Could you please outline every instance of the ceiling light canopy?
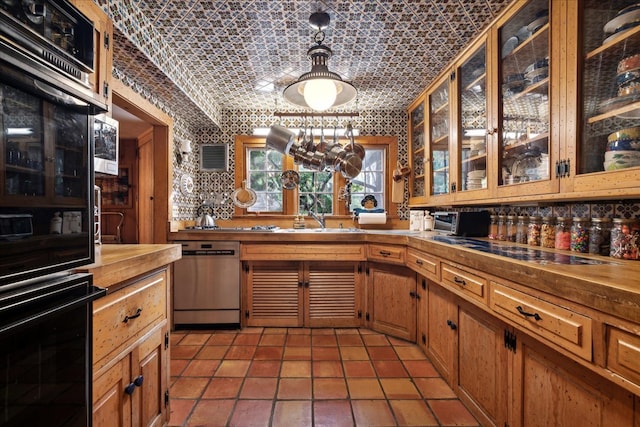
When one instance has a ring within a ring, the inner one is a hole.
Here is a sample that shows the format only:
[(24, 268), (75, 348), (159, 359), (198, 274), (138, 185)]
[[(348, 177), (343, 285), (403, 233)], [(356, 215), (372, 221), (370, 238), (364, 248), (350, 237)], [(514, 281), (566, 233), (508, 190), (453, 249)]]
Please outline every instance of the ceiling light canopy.
[(316, 111), (324, 111), (332, 107), (342, 106), (356, 98), (357, 90), (352, 84), (345, 81), (336, 73), (329, 71), (327, 63), (332, 54), (331, 49), (322, 43), (325, 36), (323, 29), (327, 27), (330, 21), (329, 15), (325, 12), (312, 13), (309, 19), (310, 26), (318, 29), (313, 39), (317, 43), (306, 52), (312, 64), (312, 70), (299, 77), (297, 81), (286, 87), (283, 94), (286, 101), (301, 107), (308, 107)]

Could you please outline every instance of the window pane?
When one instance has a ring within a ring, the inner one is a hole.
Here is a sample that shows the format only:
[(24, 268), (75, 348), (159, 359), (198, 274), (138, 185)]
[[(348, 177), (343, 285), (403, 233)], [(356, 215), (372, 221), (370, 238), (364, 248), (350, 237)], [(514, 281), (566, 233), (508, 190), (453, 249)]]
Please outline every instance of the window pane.
[(351, 181), (351, 203), (350, 210), (357, 208), (363, 208), (361, 203), (366, 195), (371, 195), (376, 198), (377, 204), (376, 209), (383, 209), (385, 205), (385, 196), (384, 192), (386, 180), (384, 171), (385, 159), (385, 148), (367, 148), (365, 152), (361, 173)]
[(282, 186), (280, 178), (283, 162), (283, 155), (275, 151), (264, 148), (247, 148), (247, 155), (248, 162), (246, 175), (248, 187), (254, 190), (257, 196), (257, 200), (255, 204), (247, 209), (250, 212), (282, 212), (283, 208), (282, 199)]
[(301, 166), (299, 169), (300, 178), (299, 191), (299, 212), (305, 214), (311, 210), (318, 213), (333, 214), (333, 174), (329, 172), (325, 172), (311, 171)]

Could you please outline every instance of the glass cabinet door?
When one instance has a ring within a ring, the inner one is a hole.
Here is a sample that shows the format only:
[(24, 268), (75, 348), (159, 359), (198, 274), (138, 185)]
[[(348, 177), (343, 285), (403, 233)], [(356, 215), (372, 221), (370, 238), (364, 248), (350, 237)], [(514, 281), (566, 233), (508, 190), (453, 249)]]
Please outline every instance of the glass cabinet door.
[(499, 106), (501, 117), (500, 137), (498, 163), (498, 186), (506, 187), (516, 184), (550, 180), (550, 122), (549, 118), (550, 64), (549, 60), (550, 44), (549, 5), (546, 0), (532, 0), (519, 10), (500, 28), (498, 33), (499, 49), (499, 77), (501, 84), (501, 90)]
[(32, 196), (45, 196), (45, 144), (43, 128), (43, 114), (42, 103), (40, 99), (32, 95), (7, 85), (0, 85), (0, 98), (2, 109), (0, 116), (2, 123), (3, 137), (2, 146), (5, 147), (3, 154), (4, 160), (3, 165), (4, 177), (3, 193), (5, 197)]
[(429, 125), (430, 195), (437, 195), (449, 194), (450, 158), (449, 135), (450, 106), (449, 99), (449, 79), (448, 76), (429, 95)]
[[(581, 30), (583, 67), (581, 92), (582, 96), (577, 108), (582, 111), (582, 137), (578, 137), (576, 175), (598, 172), (611, 172), (640, 167), (640, 5), (635, 1), (612, 0), (604, 2), (596, 0), (585, 0), (583, 4)], [(630, 181), (626, 178), (632, 176), (628, 173), (622, 175), (620, 180), (605, 181), (616, 187), (637, 186), (637, 176)], [(603, 180), (599, 179), (601, 189)]]
[(425, 161), (425, 108), (424, 97), (420, 101), (409, 113), (410, 150), (411, 160), (412, 176), (410, 192), (411, 198), (422, 198), (426, 197), (425, 190), (424, 161)]
[(487, 188), (487, 131), (488, 127), (487, 120), (486, 66), (486, 44), (483, 43), (481, 47), (458, 68), (458, 77), (460, 142), (459, 153), (460, 166), (457, 170), (459, 174), (457, 192)]

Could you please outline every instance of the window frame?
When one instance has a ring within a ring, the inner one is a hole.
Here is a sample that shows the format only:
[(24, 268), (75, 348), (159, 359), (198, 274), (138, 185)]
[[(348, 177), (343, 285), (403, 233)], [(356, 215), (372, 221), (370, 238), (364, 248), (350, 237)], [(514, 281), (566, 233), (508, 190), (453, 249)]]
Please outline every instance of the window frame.
[[(389, 217), (398, 218), (398, 204), (391, 202), (392, 172), (398, 160), (397, 138), (393, 136), (357, 136), (353, 141), (365, 147), (385, 148), (385, 163), (384, 167), (385, 183), (384, 187), (385, 199), (385, 209)], [(241, 187), (243, 181), (247, 179), (245, 167), (247, 160), (247, 148), (264, 148), (266, 143), (266, 136), (236, 135), (235, 140), (235, 167), (234, 176), (236, 189)], [(282, 202), (283, 212), (249, 212), (243, 208), (235, 207), (234, 217), (249, 217), (266, 214), (284, 218), (298, 215), (297, 208), (298, 189), (283, 192)], [(340, 189), (346, 185), (346, 179), (340, 174), (335, 172), (333, 188), (334, 212), (331, 218), (352, 217), (345, 204), (338, 199)], [(285, 155), (283, 161), (283, 170), (297, 169), (292, 157)], [(340, 143), (344, 145), (348, 142), (341, 138)]]

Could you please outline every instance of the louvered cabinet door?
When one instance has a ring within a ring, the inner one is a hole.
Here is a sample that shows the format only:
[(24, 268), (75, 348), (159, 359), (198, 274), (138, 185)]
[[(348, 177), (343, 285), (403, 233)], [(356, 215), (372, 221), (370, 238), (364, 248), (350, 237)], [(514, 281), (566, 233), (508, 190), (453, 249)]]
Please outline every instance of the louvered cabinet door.
[(250, 262), (247, 274), (247, 299), (245, 315), (245, 325), (250, 326), (264, 326), (293, 327), (302, 326), (303, 318), (302, 296), (304, 288), (303, 264), (299, 262)]
[(359, 262), (306, 262), (304, 286), (305, 290), (304, 298), (305, 316), (305, 326), (314, 327), (356, 327), (361, 326), (362, 316), (361, 298), (362, 286), (362, 268)]

